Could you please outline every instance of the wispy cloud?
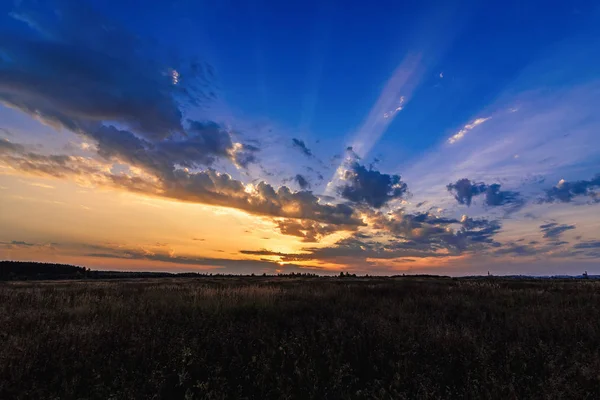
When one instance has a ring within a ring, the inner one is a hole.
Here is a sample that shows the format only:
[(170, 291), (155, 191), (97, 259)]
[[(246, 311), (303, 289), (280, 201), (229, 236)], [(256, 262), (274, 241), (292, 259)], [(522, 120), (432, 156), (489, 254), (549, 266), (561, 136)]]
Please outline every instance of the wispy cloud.
[(464, 137), (468, 132), (472, 130), (478, 126), (491, 119), (491, 117), (487, 117), (483, 118), (480, 118), (476, 119), (472, 122), (466, 125), (454, 135), (448, 139), (448, 143), (453, 144), (464, 138)]
[(37, 187), (47, 189), (55, 189), (55, 187), (51, 185), (41, 183), (33, 182), (28, 184), (35, 187)]

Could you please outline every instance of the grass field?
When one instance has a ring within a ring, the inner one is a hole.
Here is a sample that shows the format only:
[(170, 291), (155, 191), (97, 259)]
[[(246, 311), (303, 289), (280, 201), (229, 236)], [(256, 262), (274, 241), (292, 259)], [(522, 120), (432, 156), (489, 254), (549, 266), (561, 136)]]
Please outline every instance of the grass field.
[(54, 282), (20, 282), (0, 283), (0, 399), (433, 399), (437, 398), (500, 399), (600, 399), (600, 281), (399, 278), (395, 279), (311, 278), (208, 278)]

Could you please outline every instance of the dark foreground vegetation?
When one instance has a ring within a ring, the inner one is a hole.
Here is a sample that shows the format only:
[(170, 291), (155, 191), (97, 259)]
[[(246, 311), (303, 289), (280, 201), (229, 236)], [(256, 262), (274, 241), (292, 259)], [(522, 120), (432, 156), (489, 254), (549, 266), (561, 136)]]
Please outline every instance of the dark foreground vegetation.
[(600, 282), (593, 280), (565, 281), (480, 279), (476, 280), (403, 278), (216, 278), (171, 279), (49, 282), (0, 282), (0, 399), (404, 399), (466, 398), (471, 399), (600, 399)]

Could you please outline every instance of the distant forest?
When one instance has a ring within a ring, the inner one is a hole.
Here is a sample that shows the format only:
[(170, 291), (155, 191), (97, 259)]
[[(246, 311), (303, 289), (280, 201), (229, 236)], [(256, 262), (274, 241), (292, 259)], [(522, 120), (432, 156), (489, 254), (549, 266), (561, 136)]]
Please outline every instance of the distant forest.
[[(172, 277), (183, 278), (188, 277), (225, 276), (241, 276), (230, 274), (196, 273), (190, 272), (186, 273), (144, 272), (106, 271), (91, 270), (88, 268), (72, 265), (37, 262), (0, 261), (0, 281), (43, 280), (95, 279), (115, 279), (138, 278), (165, 278)], [(318, 275), (310, 273), (291, 273), (286, 275), (279, 274), (276, 276), (305, 277), (317, 277)], [(258, 276), (268, 276), (266, 273)]]
[(75, 279), (107, 279), (130, 278), (161, 277), (166, 277), (199, 276), (200, 274), (191, 273), (177, 274), (158, 272), (132, 272), (110, 271), (98, 271), (74, 265), (34, 262), (0, 261), (0, 280), (52, 280)]

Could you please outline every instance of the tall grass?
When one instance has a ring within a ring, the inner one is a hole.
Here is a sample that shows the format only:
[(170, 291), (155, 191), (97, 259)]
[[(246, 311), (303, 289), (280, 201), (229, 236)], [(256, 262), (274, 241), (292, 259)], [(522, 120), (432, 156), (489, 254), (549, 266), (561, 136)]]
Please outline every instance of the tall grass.
[(0, 399), (185, 399), (404, 399), (462, 398), (533, 399), (600, 398), (600, 283), (593, 281), (541, 281), (418, 279), (281, 279), (257, 278), (162, 279), (121, 281), (9, 283), (0, 285)]

